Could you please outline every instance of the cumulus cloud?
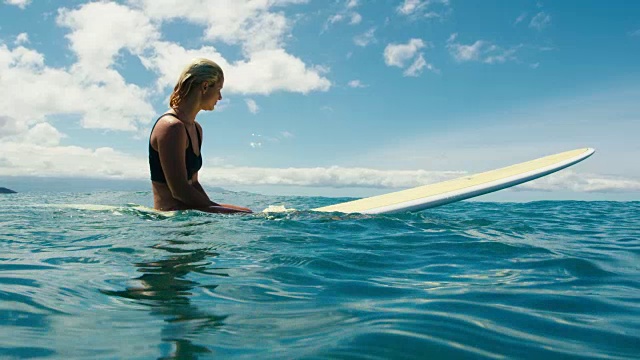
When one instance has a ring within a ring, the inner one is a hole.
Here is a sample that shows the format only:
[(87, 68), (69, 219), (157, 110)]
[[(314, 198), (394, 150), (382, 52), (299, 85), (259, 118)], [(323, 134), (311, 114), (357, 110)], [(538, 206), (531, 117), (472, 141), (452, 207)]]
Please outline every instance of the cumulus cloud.
[(65, 135), (61, 133), (55, 128), (51, 125), (47, 123), (38, 123), (28, 130), (24, 137), (24, 141), (32, 144), (48, 146), (48, 147), (53, 146), (59, 145), (61, 138), (65, 136)]
[(423, 56), (423, 54), (419, 54), (419, 55), (412, 64), (409, 68), (407, 68), (403, 74), (406, 76), (417, 76), (421, 73), (423, 68), (426, 67), (430, 69), (434, 69), (432, 65), (427, 63), (426, 62)]
[(384, 51), (384, 58), (386, 65), (404, 68), (409, 61), (413, 60), (411, 64), (404, 72), (404, 76), (418, 76), (424, 68), (437, 72), (437, 69), (425, 61), (423, 53), (418, 52), (422, 49), (429, 45), (422, 40), (413, 38), (406, 44), (388, 44)]
[[(111, 148), (88, 149), (75, 146), (53, 146), (23, 142), (4, 142), (2, 146), (3, 150), (0, 154), (0, 176), (40, 176), (63, 177), (86, 177), (88, 173), (97, 178), (140, 179), (148, 179), (148, 165), (146, 159), (141, 157), (136, 157), (119, 152)], [(35, 132), (48, 132), (52, 130), (42, 127)]]
[(404, 0), (396, 9), (397, 13), (405, 16), (431, 18), (438, 18), (442, 17), (448, 13), (450, 9), (450, 4), (449, 0)]
[(423, 40), (414, 38), (410, 40), (407, 44), (394, 44), (394, 43), (387, 45), (384, 51), (384, 55), (385, 63), (390, 66), (403, 67), (405, 66), (405, 62), (413, 58), (417, 53), (421, 49), (425, 47), (425, 43)]
[(248, 58), (231, 63), (227, 62), (215, 48), (210, 46), (203, 46), (197, 49), (187, 49), (177, 44), (163, 41), (159, 41), (154, 44), (154, 52), (149, 55), (141, 56), (143, 65), (159, 74), (157, 84), (159, 88), (174, 87), (177, 76), (185, 65), (192, 59), (196, 57), (206, 57), (215, 61), (225, 70), (225, 90), (231, 93), (250, 94), (268, 94), (278, 91), (284, 91), (297, 92), (306, 94), (312, 91), (327, 91), (331, 85), (330, 81), (321, 75), (322, 69), (308, 66), (300, 59), (288, 53), (283, 49), (264, 50), (251, 53)]
[(502, 63), (516, 59), (515, 55), (520, 46), (518, 46), (507, 49), (501, 47), (484, 40), (478, 40), (471, 44), (463, 44), (457, 41), (457, 34), (452, 34), (447, 41), (447, 48), (454, 59), (459, 62), (467, 62), (476, 61), (491, 64)]
[(342, 9), (341, 9), (335, 14), (329, 17), (329, 19), (325, 23), (324, 28), (325, 32), (329, 27), (331, 25), (345, 21), (349, 20), (348, 21), (350, 25), (354, 25), (358, 24), (362, 21), (362, 17), (360, 13), (353, 10), (359, 6), (359, 1), (355, 0), (346, 0)]
[(541, 31), (545, 28), (549, 26), (551, 23), (551, 16), (548, 14), (544, 12), (540, 12), (534, 16), (531, 21), (529, 25), (530, 28), (533, 28), (539, 31)]
[(27, 33), (20, 33), (16, 38), (14, 44), (16, 45), (20, 45), (27, 44), (31, 41), (29, 41), (29, 37)]
[(46, 67), (44, 63), (44, 56), (36, 51), (20, 46), (11, 49), (3, 43), (0, 47), (0, 88), (2, 92), (0, 99), (0, 107), (4, 108), (4, 115), (28, 126), (44, 121), (49, 116), (63, 114), (80, 114), (82, 125), (87, 128), (102, 128), (133, 131), (137, 130), (139, 125), (148, 123), (154, 112), (147, 100), (148, 93), (137, 86), (126, 83), (122, 77), (112, 77), (109, 81), (95, 82), (88, 79), (84, 74), (61, 68)]
[(249, 111), (253, 114), (257, 114), (259, 112), (259, 108), (255, 100), (251, 99), (245, 99), (245, 102)]
[(4, 2), (5, 4), (18, 6), (19, 8), (24, 9), (31, 3), (31, 0), (5, 0)]
[[(253, 94), (268, 94), (278, 90), (304, 93), (329, 90), (331, 84), (318, 67), (308, 66), (301, 59), (286, 52), (282, 46), (291, 24), (282, 12), (270, 11), (275, 7), (305, 2), (301, 0), (275, 0), (266, 2), (245, 0), (237, 0), (230, 3), (224, 0), (212, 0), (203, 7), (200, 0), (159, 1), (131, 0), (127, 6), (110, 2), (89, 3), (73, 10), (64, 9), (59, 11), (58, 24), (72, 30), (68, 37), (72, 49), (79, 59), (73, 71), (91, 79), (122, 81), (121, 76), (111, 67), (123, 49), (139, 57), (144, 66), (158, 75), (157, 91), (174, 86), (177, 76), (185, 65), (195, 57), (210, 57), (224, 68), (227, 81), (225, 89), (232, 93)], [(180, 19), (205, 27), (204, 39), (240, 45), (244, 51), (244, 59), (230, 63), (213, 47), (209, 46), (193, 49), (186, 49), (179, 44), (161, 40), (160, 26), (163, 21), (170, 21)]]
[(19, 122), (14, 118), (8, 116), (0, 115), (0, 139), (10, 136), (26, 132), (28, 128), (24, 122)]
[(100, 80), (111, 80), (121, 78), (119, 74), (111, 69), (116, 57), (121, 50), (127, 50), (133, 54), (139, 55), (155, 41), (160, 38), (158, 26), (152, 23), (148, 17), (140, 11), (132, 9), (126, 6), (110, 2), (96, 2), (85, 4), (74, 10), (64, 9), (58, 11), (57, 24), (72, 30), (66, 37), (70, 42), (71, 48), (76, 55), (78, 60), (74, 67), (76, 71), (83, 71), (88, 78)]
[[(154, 50), (152, 54), (141, 57), (143, 63), (146, 67), (159, 73), (158, 84), (160, 88), (174, 86), (176, 76), (185, 64), (195, 57), (202, 56), (210, 58), (220, 64), (225, 70), (226, 85), (225, 89), (231, 93), (252, 94), (250, 93), (267, 94), (277, 91), (288, 91), (306, 93), (313, 91), (327, 91), (331, 84), (322, 74), (318, 68), (305, 65), (303, 61), (280, 48), (273, 48), (270, 44), (279, 42), (263, 38), (264, 46), (248, 46), (253, 51), (246, 53), (246, 59), (239, 60), (234, 63), (229, 63), (214, 47), (204, 46), (198, 49), (186, 49), (177, 44), (163, 41), (159, 41), (154, 44)], [(247, 33), (239, 27), (235, 33), (239, 36)], [(158, 10), (152, 5), (148, 4), (147, 11)], [(257, 37), (252, 37), (250, 41), (257, 41)], [(169, 17), (172, 13), (167, 14), (162, 16)], [(232, 31), (225, 36), (232, 36)], [(227, 41), (233, 42), (228, 37)]]
[(554, 174), (550, 176), (544, 177), (522, 185), (518, 188), (522, 190), (553, 191), (567, 190), (577, 192), (633, 192), (640, 191), (640, 180), (621, 177), (593, 174), (580, 174), (570, 170), (566, 170)]
[(363, 88), (367, 86), (363, 84), (362, 83), (360, 80), (353, 80), (348, 82), (348, 86), (352, 88)]
[(202, 179), (208, 183), (219, 185), (280, 185), (326, 187), (342, 188), (346, 187), (397, 188), (407, 188), (450, 179), (462, 174), (457, 172), (432, 172), (421, 170), (388, 170), (390, 171), (362, 168), (335, 167), (295, 168), (269, 168), (247, 167), (222, 167), (213, 169), (209, 172), (203, 172)]
[(365, 47), (372, 43), (375, 43), (376, 39), (374, 34), (376, 29), (374, 28), (370, 28), (370, 29), (365, 32), (365, 33), (355, 36), (353, 40), (356, 45), (361, 47)]
[(295, 4), (305, 3), (307, 0), (278, 0), (264, 1), (242, 0), (207, 0), (206, 5), (200, 0), (129, 0), (131, 5), (141, 9), (152, 18), (160, 21), (176, 19), (182, 19), (205, 27), (204, 38), (211, 41), (221, 41), (231, 44), (241, 45), (247, 53), (264, 50), (280, 48), (291, 27), (290, 21), (286, 18), (283, 12), (272, 11), (277, 7)]

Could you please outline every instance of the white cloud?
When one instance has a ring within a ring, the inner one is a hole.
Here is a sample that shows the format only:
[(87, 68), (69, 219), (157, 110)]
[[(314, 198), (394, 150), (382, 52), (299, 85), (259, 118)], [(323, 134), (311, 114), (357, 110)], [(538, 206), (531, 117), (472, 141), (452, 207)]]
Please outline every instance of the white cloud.
[(440, 72), (431, 64), (426, 62), (423, 53), (419, 53), (419, 51), (429, 45), (429, 44), (420, 39), (412, 39), (406, 44), (388, 44), (384, 51), (384, 55), (385, 63), (389, 66), (393, 66), (401, 68), (405, 67), (407, 62), (413, 59), (412, 63), (403, 73), (404, 76), (414, 77), (419, 76), (424, 68), (437, 73)]
[(359, 6), (359, 1), (355, 0), (347, 0), (343, 8), (337, 13), (329, 17), (324, 26), (323, 29), (325, 32), (329, 27), (329, 26), (349, 19), (349, 25), (355, 25), (359, 24), (362, 20), (362, 16), (357, 12), (353, 10)]
[(113, 76), (107, 81), (98, 82), (90, 81), (83, 73), (63, 69), (47, 67), (44, 63), (44, 56), (36, 51), (19, 46), (12, 49), (4, 45), (0, 45), (0, 89), (7, 90), (0, 97), (0, 107), (4, 108), (4, 115), (28, 126), (44, 121), (48, 116), (63, 114), (77, 114), (81, 116), (81, 124), (85, 127), (135, 131), (140, 124), (148, 123), (153, 116), (154, 111), (146, 100), (148, 93), (135, 85), (125, 83), (121, 76)]
[(528, 14), (526, 12), (519, 15), (516, 19), (514, 23), (514, 25), (517, 25), (525, 20)]
[(38, 123), (30, 129), (28, 131), (25, 135), (25, 141), (29, 143), (39, 145), (43, 145), (48, 147), (57, 145), (60, 143), (60, 139), (66, 136), (61, 133), (55, 128), (51, 125), (47, 123)]
[(192, 59), (196, 57), (207, 57), (217, 62), (223, 69), (225, 73), (225, 90), (231, 93), (250, 94), (268, 94), (278, 91), (284, 91), (297, 92), (306, 94), (312, 91), (327, 91), (331, 85), (329, 80), (321, 76), (318, 68), (307, 67), (303, 61), (281, 49), (266, 50), (251, 53), (248, 59), (238, 61), (234, 63), (228, 63), (216, 49), (210, 46), (204, 46), (198, 49), (186, 49), (178, 44), (160, 41), (154, 44), (154, 54), (141, 56), (143, 64), (160, 75), (157, 82), (159, 88), (174, 87), (177, 76), (185, 65)]
[(328, 24), (334, 24), (343, 21), (345, 17), (344, 14), (340, 14), (340, 13), (332, 16), (327, 20), (327, 24), (325, 25), (325, 29), (328, 28)]
[(31, 41), (29, 41), (29, 37), (27, 33), (20, 33), (16, 38), (16, 39), (14, 42), (15, 45), (20, 45), (27, 44)]
[(256, 102), (252, 99), (245, 99), (245, 102), (247, 106), (249, 111), (253, 114), (257, 114), (259, 112), (259, 108)]
[(123, 48), (135, 55), (139, 55), (160, 37), (158, 26), (152, 23), (150, 19), (143, 13), (125, 6), (110, 2), (95, 2), (85, 4), (74, 10), (64, 9), (58, 10), (57, 24), (72, 30), (66, 37), (70, 42), (71, 48), (79, 60), (74, 66), (74, 72), (82, 72), (88, 79), (95, 80), (121, 81), (122, 77), (111, 68), (117, 56)]
[(347, 168), (334, 166), (332, 167), (298, 168), (269, 168), (247, 167), (218, 167), (202, 173), (202, 179), (208, 183), (219, 185), (278, 185), (332, 187), (336, 188), (349, 187), (396, 188), (407, 188), (450, 179), (463, 174), (459, 172), (432, 172), (421, 170), (382, 170), (362, 168)]
[(522, 185), (519, 189), (524, 190), (553, 191), (558, 191), (567, 190), (577, 192), (633, 192), (640, 191), (640, 180), (621, 177), (593, 174), (580, 174), (570, 170), (566, 170), (550, 176), (544, 177)]
[(348, 86), (352, 88), (363, 88), (367, 86), (363, 84), (362, 83), (360, 80), (353, 80), (348, 82)]
[(359, 24), (362, 20), (362, 16), (358, 13), (352, 13), (351, 16), (350, 25), (354, 25)]
[(491, 64), (505, 63), (505, 62), (516, 59), (515, 53), (516, 53), (520, 46), (515, 47), (508, 49), (504, 49), (499, 47), (495, 45), (491, 45), (486, 51), (486, 56), (483, 61), (484, 63)]
[(407, 44), (394, 44), (394, 43), (387, 45), (384, 51), (384, 55), (385, 63), (390, 66), (404, 67), (406, 62), (414, 57), (419, 50), (425, 47), (425, 43), (423, 40), (414, 38), (410, 40)]
[(529, 25), (530, 28), (533, 28), (539, 31), (540, 31), (547, 27), (551, 24), (551, 17), (550, 15), (545, 13), (546, 12), (540, 12), (534, 16), (531, 21)]
[(14, 118), (8, 116), (0, 115), (0, 139), (6, 137), (23, 133), (27, 132), (27, 126), (25, 122), (19, 122)]
[(292, 138), (296, 136), (292, 133), (288, 131), (284, 131), (280, 133), (283, 138)]
[(257, 51), (277, 49), (281, 47), (283, 40), (288, 33), (291, 25), (283, 12), (273, 12), (272, 8), (294, 4), (305, 3), (307, 0), (274, 0), (266, 1), (244, 0), (209, 0), (205, 3), (201, 0), (130, 0), (129, 3), (144, 10), (144, 12), (154, 19), (161, 20), (183, 19), (192, 23), (205, 26), (204, 37), (210, 41), (221, 41), (231, 44), (237, 44), (242, 46), (246, 53)]
[(364, 33), (354, 37), (354, 42), (357, 46), (364, 47), (368, 46), (370, 44), (375, 42), (376, 40), (374, 34), (376, 29), (375, 28), (371, 28)]
[(31, 0), (4, 0), (5, 4), (18, 6), (19, 8), (24, 9), (31, 3)]
[(520, 45), (509, 49), (505, 49), (489, 42), (482, 40), (478, 40), (471, 44), (467, 45), (457, 42), (456, 43), (457, 34), (452, 34), (447, 41), (447, 48), (454, 59), (459, 62), (464, 62), (477, 61), (490, 64), (502, 63), (516, 59), (515, 54), (520, 47)]
[[(0, 154), (0, 176), (20, 176), (85, 177), (90, 173), (92, 177), (101, 178), (138, 179), (148, 179), (148, 165), (146, 159), (142, 157), (134, 157), (117, 151), (111, 148), (88, 149), (75, 146), (46, 146), (39, 144), (20, 142), (3, 142), (2, 146), (3, 150)], [(42, 128), (38, 131), (48, 132), (49, 130)]]
[(419, 0), (405, 0), (397, 9), (398, 12), (405, 15), (411, 14), (419, 8), (423, 6), (425, 6), (426, 2), (423, 2)]
[(450, 4), (449, 0), (405, 0), (395, 9), (400, 15), (416, 17), (421, 16), (425, 18), (439, 18), (447, 14), (450, 9)]
[(426, 62), (424, 58), (422, 52), (414, 61), (411, 66), (404, 71), (404, 76), (408, 76), (413, 77), (419, 76), (422, 72), (423, 68), (427, 67), (426, 68), (434, 72), (439, 72), (433, 65)]
[(631, 36), (636, 37), (640, 37), (640, 29), (633, 31), (628, 34)]

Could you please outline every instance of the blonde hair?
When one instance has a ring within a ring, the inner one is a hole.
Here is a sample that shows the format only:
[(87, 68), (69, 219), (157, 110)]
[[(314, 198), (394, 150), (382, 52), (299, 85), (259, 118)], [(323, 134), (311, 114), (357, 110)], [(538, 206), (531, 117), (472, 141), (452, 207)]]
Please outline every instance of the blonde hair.
[(169, 104), (171, 108), (176, 108), (188, 96), (192, 89), (205, 82), (213, 85), (225, 79), (222, 69), (217, 63), (205, 58), (197, 58), (184, 68), (170, 97)]

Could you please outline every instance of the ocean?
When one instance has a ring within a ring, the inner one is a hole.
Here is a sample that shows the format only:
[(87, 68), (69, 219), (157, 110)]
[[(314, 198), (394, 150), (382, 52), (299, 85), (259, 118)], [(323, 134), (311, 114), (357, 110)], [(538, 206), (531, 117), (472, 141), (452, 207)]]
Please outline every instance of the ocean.
[[(325, 197), (271, 196), (225, 190), (214, 194), (215, 199), (260, 210), (274, 204), (300, 210), (282, 214), (218, 215), (186, 210), (169, 217), (138, 210), (130, 204), (151, 205), (150, 191), (39, 192), (0, 195), (0, 358), (103, 359), (450, 359), (455, 358), (586, 359), (637, 359), (640, 355), (640, 202), (607, 202), (549, 201), (520, 203), (462, 202), (420, 212), (388, 215), (326, 214), (303, 210), (349, 200)], [(117, 207), (93, 210), (67, 204), (103, 204)]]

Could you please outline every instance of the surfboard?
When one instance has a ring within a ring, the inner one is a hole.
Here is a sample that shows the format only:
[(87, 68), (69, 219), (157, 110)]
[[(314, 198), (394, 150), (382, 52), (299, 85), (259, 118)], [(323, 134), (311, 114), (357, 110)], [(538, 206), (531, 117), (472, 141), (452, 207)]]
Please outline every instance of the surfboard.
[(378, 214), (418, 211), (443, 205), (471, 198), (511, 187), (545, 176), (573, 165), (589, 157), (596, 151), (592, 148), (582, 148), (548, 156), (498, 169), (438, 183), (421, 186), (409, 189), (313, 209), (312, 211), (327, 212)]

